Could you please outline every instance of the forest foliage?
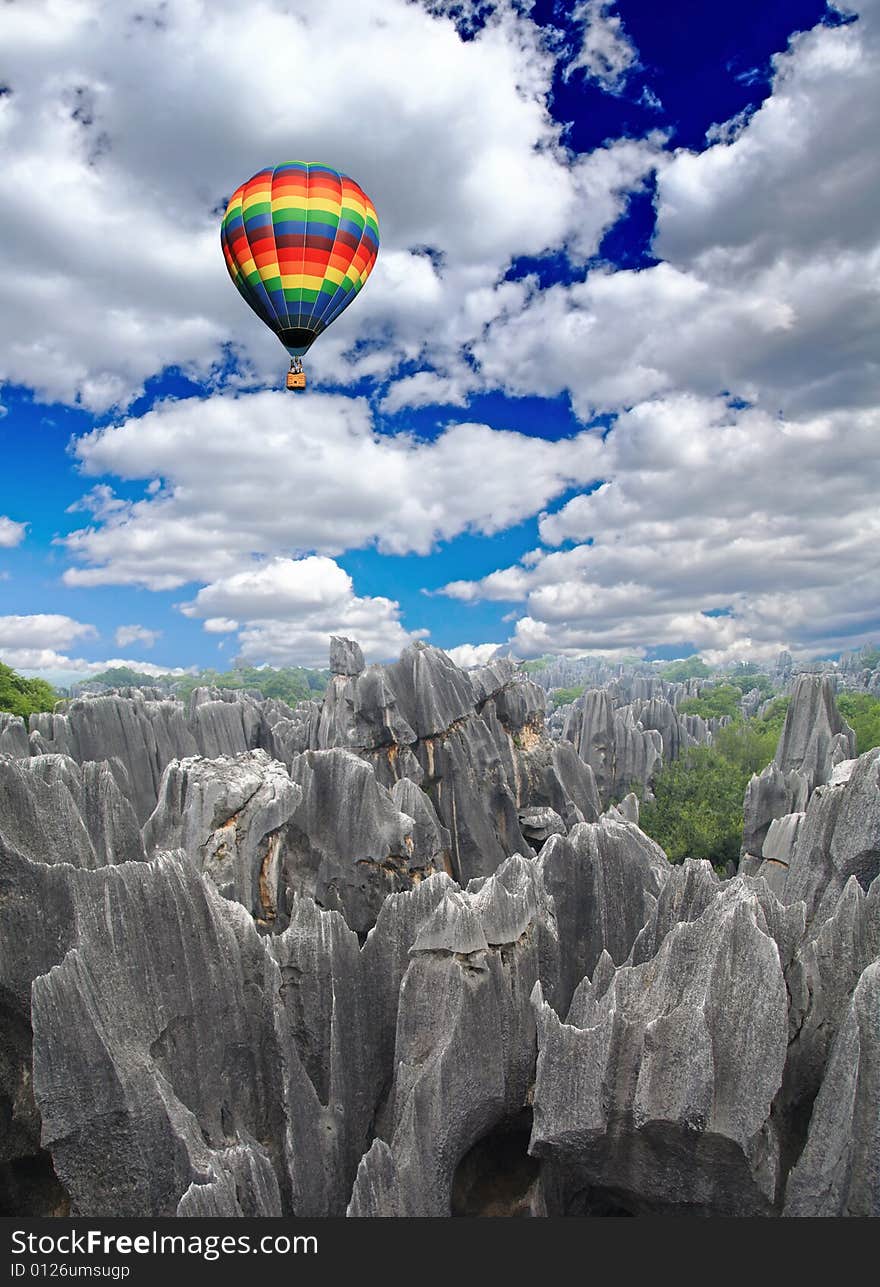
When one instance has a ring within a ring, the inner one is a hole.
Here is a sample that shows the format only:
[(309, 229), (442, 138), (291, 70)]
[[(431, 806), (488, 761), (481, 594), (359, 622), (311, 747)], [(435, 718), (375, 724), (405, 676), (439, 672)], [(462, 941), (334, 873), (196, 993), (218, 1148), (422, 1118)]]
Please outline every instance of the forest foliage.
[(654, 784), (654, 800), (642, 805), (640, 823), (643, 830), (660, 844), (672, 862), (682, 862), (685, 858), (706, 859), (716, 867), (738, 860), (742, 839), (744, 793), (752, 774), (760, 771), (773, 759), (784, 721), (789, 698), (774, 701), (764, 716), (747, 719), (738, 716), (716, 733), (711, 746), (693, 747), (680, 759), (663, 767)]
[(258, 690), (266, 698), (278, 698), (290, 705), (322, 695), (329, 680), (329, 671), (295, 667), (273, 668), (242, 667), (223, 672), (212, 669), (204, 669), (192, 674), (151, 676), (127, 667), (116, 667), (92, 676), (90, 682), (112, 687), (159, 687), (186, 702), (197, 687), (211, 686), (221, 688)]
[(0, 712), (8, 712), (22, 717), (26, 721), (30, 714), (52, 710), (59, 696), (49, 683), (44, 680), (36, 678), (26, 678), (0, 661)]

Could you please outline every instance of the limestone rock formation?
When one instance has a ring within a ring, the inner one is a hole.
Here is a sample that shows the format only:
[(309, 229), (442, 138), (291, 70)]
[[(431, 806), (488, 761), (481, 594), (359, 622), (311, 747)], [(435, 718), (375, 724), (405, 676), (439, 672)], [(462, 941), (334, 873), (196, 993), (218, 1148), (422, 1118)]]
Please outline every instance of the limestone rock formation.
[(520, 826), (520, 811), (547, 807), (560, 814), (566, 826), (598, 816), (599, 803), (590, 769), (576, 756), (552, 743), (543, 730), (545, 698), (542, 690), (516, 671), (508, 659), (464, 673), (439, 649), (417, 644), (405, 650), (397, 664), (368, 667), (356, 674), (336, 674), (332, 678), (309, 746), (318, 749), (346, 748), (371, 764), (380, 782), (389, 787), (407, 777), (427, 791), (441, 824), (449, 831), (453, 874), (461, 880), (491, 873), (508, 855), (535, 851)]
[(27, 728), (21, 717), (4, 712), (0, 712), (0, 756), (10, 756), (18, 758), (27, 758), (30, 753)]
[(494, 876), (461, 893), (449, 888), (412, 946), (409, 966), (402, 981), (396, 1035), (394, 1081), (383, 1135), (385, 1146), (376, 1140), (358, 1169), (349, 1215), (449, 1215), (456, 1168), (464, 1155), (483, 1135), (525, 1109), (532, 1072), (534, 1021), (527, 997), (542, 976), (551, 987), (558, 949), (552, 915), (534, 865), (519, 856), (504, 862)]
[(567, 836), (552, 835), (542, 849), (536, 863), (546, 892), (554, 899), (560, 946), (560, 969), (558, 991), (551, 999), (562, 1014), (567, 1011), (574, 989), (587, 974), (591, 974), (604, 950), (619, 965), (627, 959), (636, 937), (647, 920), (671, 870), (661, 850), (633, 824), (605, 816), (596, 823), (576, 825)]
[(77, 946), (55, 968), (34, 980), (32, 1000), (34, 1035), (34, 1093), (42, 1118), (42, 1141), (71, 1200), (72, 1210), (99, 1215), (173, 1215), (190, 1185), (212, 1183), (226, 1170), (229, 1145), (249, 1147), (283, 1176), (284, 1131), (281, 1110), (280, 1068), (267, 973), (269, 962), (248, 914), (218, 897), (189, 865), (163, 857), (151, 863), (132, 863), (89, 874), (101, 876), (101, 898), (95, 898), (93, 881), (73, 887), (83, 915)]
[(592, 985), (584, 982), (572, 1006), (571, 1025), (564, 1025), (536, 990), (539, 1049), (531, 1151), (548, 1161), (552, 1175), (545, 1188), (561, 1211), (587, 1213), (598, 1204), (611, 1202), (633, 1213), (698, 1211), (731, 1214), (768, 1214), (773, 1208), (779, 1171), (779, 1143), (770, 1119), (773, 1100), (780, 1086), (787, 1045), (787, 997), (779, 952), (756, 894), (735, 881), (696, 920), (677, 924), (665, 937), (655, 958), (645, 964), (598, 969)]
[(717, 726), (679, 711), (702, 681), (670, 685), (646, 667), (627, 674), (605, 662), (559, 663), (547, 669), (599, 685), (565, 714), (566, 738), (549, 736), (545, 691), (507, 658), (464, 672), (442, 651), (417, 644), (390, 666), (366, 666), (355, 642), (334, 640), (326, 698), (293, 707), (253, 692), (197, 689), (187, 705), (153, 689), (84, 695), (30, 723), (0, 718), (0, 1208), (21, 1215), (243, 1216), (542, 1215), (602, 1213), (878, 1214), (880, 911), (880, 749), (855, 757), (832, 688), (862, 672), (799, 675), (775, 762), (752, 782), (746, 804), (747, 849), (737, 876), (721, 880), (706, 862), (673, 866), (639, 828), (639, 802), (625, 780), (648, 788), (657, 764), (716, 734)]
[(743, 857), (751, 859), (756, 870), (763, 857), (763, 846), (773, 821), (794, 812), (802, 812), (806, 807), (809, 795), (805, 781), (796, 770), (785, 773), (774, 760), (759, 774), (753, 775), (746, 789), (744, 808)]
[(662, 762), (663, 743), (661, 734), (655, 729), (645, 730), (629, 705), (616, 711), (609, 691), (603, 689), (589, 691), (571, 707), (562, 731), (563, 739), (572, 743), (580, 756), (593, 770), (600, 798), (606, 804), (615, 796), (625, 794), (635, 783), (645, 787), (649, 785)]
[[(304, 894), (317, 900), (321, 907), (341, 911), (350, 927), (363, 936), (373, 925), (386, 895), (409, 888), (425, 876), (448, 866), (448, 843), (426, 796), (415, 804), (416, 819), (398, 809), (390, 792), (378, 782), (370, 765), (349, 751), (335, 749), (304, 752), (291, 763), (290, 776), (302, 795), (287, 828), (281, 862), (283, 880), (288, 893)], [(409, 798), (406, 788), (399, 798)]]
[(127, 800), (122, 794), (109, 764), (86, 761), (81, 766), (67, 756), (52, 754), (28, 758), (0, 759), (0, 836), (7, 849), (40, 863), (69, 863), (77, 867), (93, 868), (112, 863), (141, 860), (145, 856), (137, 821)]
[(259, 749), (236, 757), (210, 759), (195, 757), (171, 761), (162, 775), (157, 806), (144, 827), (144, 842), (149, 856), (172, 850), (182, 850), (197, 871), (205, 874), (223, 896), (241, 903), (264, 929), (273, 927), (280, 913), (286, 918), (282, 885), (286, 830), (302, 797), (302, 790), (291, 781), (286, 768)]
[[(829, 782), (836, 767), (855, 756), (855, 734), (838, 713), (832, 681), (826, 676), (803, 673), (797, 676), (773, 761), (759, 774), (753, 776), (747, 788), (744, 803), (744, 822), (741, 871), (750, 875), (759, 869), (764, 858), (773, 863), (781, 860), (771, 852), (763, 852), (772, 823), (790, 814), (803, 812), (814, 790)], [(782, 876), (768, 868), (768, 872), (779, 886)], [(771, 847), (780, 840), (778, 828), (771, 840)], [(787, 850), (788, 862), (793, 856), (793, 850)]]
[(829, 782), (813, 792), (799, 828), (784, 887), (785, 902), (805, 901), (809, 920), (819, 913), (819, 920), (829, 915), (851, 875), (866, 890), (880, 872), (880, 748), (874, 748), (856, 760), (842, 762)]
[(855, 987), (829, 1061), (827, 1071), (814, 1106), (806, 1147), (789, 1179), (784, 1214), (791, 1216), (880, 1216), (880, 1061), (877, 1053), (880, 1010), (880, 961), (875, 961), (866, 968)]
[(855, 734), (838, 712), (832, 684), (828, 677), (803, 673), (797, 677), (774, 759), (784, 772), (797, 771), (805, 778), (808, 792), (828, 781), (835, 764), (855, 756)]
[(142, 825), (155, 805), (162, 772), (173, 757), (198, 754), (198, 744), (187, 726), (182, 703), (109, 695), (79, 699), (71, 703), (65, 713), (31, 716), (31, 740), (41, 752), (58, 751), (81, 763), (87, 760), (104, 760), (122, 765), (135, 812)]
[(365, 667), (363, 653), (356, 641), (331, 635), (330, 642), (330, 669), (333, 675), (355, 676), (361, 673)]

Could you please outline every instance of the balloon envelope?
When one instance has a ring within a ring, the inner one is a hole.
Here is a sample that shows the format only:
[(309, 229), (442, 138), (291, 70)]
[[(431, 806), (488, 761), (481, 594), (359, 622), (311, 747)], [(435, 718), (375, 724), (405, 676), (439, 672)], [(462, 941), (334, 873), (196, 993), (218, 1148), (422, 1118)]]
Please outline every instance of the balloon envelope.
[(378, 221), (373, 203), (353, 179), (321, 163), (295, 161), (263, 170), (239, 187), (231, 197), (221, 227), (221, 241), (228, 272), (247, 303), (278, 337), (291, 356), (301, 356), (357, 295), (373, 268), (379, 248)]

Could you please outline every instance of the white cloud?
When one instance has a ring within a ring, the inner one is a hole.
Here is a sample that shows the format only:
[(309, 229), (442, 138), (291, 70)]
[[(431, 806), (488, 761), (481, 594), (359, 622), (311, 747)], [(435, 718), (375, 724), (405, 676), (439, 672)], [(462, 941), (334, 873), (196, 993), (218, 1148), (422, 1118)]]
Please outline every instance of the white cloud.
[(55, 683), (68, 684), (76, 678), (98, 673), (110, 667), (126, 666), (150, 675), (190, 673), (185, 670), (124, 658), (114, 658), (95, 661), (70, 656), (60, 651), (76, 641), (98, 637), (95, 627), (61, 614), (0, 615), (0, 661), (27, 675), (40, 675)]
[(0, 615), (0, 655), (6, 656), (7, 651), (26, 648), (49, 649), (67, 646), (76, 639), (94, 637), (97, 633), (92, 625), (79, 622), (65, 615), (57, 614)]
[[(311, 374), (355, 378), (364, 373), (382, 374), (430, 344), (457, 348), (479, 334), (479, 300), (499, 282), (512, 258), (570, 245), (583, 254), (584, 205), (594, 197), (547, 107), (556, 55), (523, 6), (500, 4), (471, 39), (461, 39), (451, 14), (395, 0), (254, 0), (244, 17), (239, 0), (168, 0), (153, 11), (134, 0), (33, 0), (27, 5), (0, 5), (0, 39), (10, 71), (10, 93), (0, 98), (0, 134), (7, 159), (1, 200), (6, 268), (0, 286), (0, 379), (27, 383), (43, 397), (75, 401), (95, 410), (129, 403), (150, 376), (171, 363), (209, 381), (227, 340), (241, 346), (251, 375), (272, 379), (283, 361), (278, 343), (248, 311), (226, 277), (218, 244), (218, 208), (237, 185), (266, 163), (293, 155), (327, 159), (357, 176), (378, 204), (384, 245), (367, 291), (317, 348)], [(342, 353), (360, 336), (382, 344), (348, 362)]]
[(874, 410), (786, 421), (756, 408), (733, 408), (723, 401), (679, 395), (643, 403), (621, 416), (605, 441), (596, 469), (604, 484), (540, 518), (539, 529), (544, 546), (519, 563), (476, 581), (450, 583), (444, 592), (462, 601), (490, 600), (525, 604), (509, 643), (521, 655), (691, 642), (715, 661), (741, 655), (764, 659), (786, 644), (813, 654), (866, 642), (876, 636), (880, 581), (878, 558), (880, 462), (875, 448), (880, 417)]
[(765, 661), (783, 644), (802, 657), (859, 645), (876, 637), (880, 586), (876, 378), (876, 335), (880, 321), (880, 245), (874, 213), (880, 201), (877, 82), (880, 66), (876, 1), (870, 0), (857, 23), (804, 33), (775, 61), (772, 93), (759, 109), (709, 132), (714, 144), (698, 155), (682, 148), (658, 172), (656, 253), (666, 261), (640, 272), (593, 271), (579, 284), (532, 292), (520, 314), (496, 320), (474, 350), (487, 382), (549, 395), (569, 389), (575, 410), (586, 419), (599, 408), (620, 413), (595, 465), (599, 486), (541, 517), (542, 548), (476, 582), (451, 583), (445, 592), (466, 602), (483, 598), (518, 604), (511, 645), (522, 654), (692, 642), (713, 662), (743, 656)]
[(11, 548), (16, 546), (24, 540), (28, 524), (15, 521), (0, 514), (0, 548)]
[(152, 648), (161, 636), (163, 631), (150, 629), (137, 624), (121, 625), (116, 629), (114, 637), (116, 643), (121, 647), (126, 647), (133, 643), (139, 643), (148, 648)]
[(496, 657), (504, 645), (497, 643), (488, 643), (476, 645), (466, 643), (445, 650), (452, 660), (460, 667), (467, 668), (487, 664)]
[[(206, 618), (203, 623), (204, 630), (209, 633), (217, 633), (224, 634), (231, 633), (237, 630), (239, 625), (237, 620), (229, 618), (221, 618)], [(222, 648), (223, 644), (218, 645)]]
[[(383, 597), (357, 597), (350, 575), (328, 557), (314, 556), (298, 560), (278, 557), (219, 580), (202, 588), (191, 602), (180, 605), (185, 616), (205, 618), (205, 629), (214, 633), (238, 628), (241, 660), (254, 664), (326, 666), (331, 634), (356, 638), (370, 660), (384, 660), (397, 655), (408, 643), (429, 633), (424, 630), (408, 631), (401, 625), (399, 603)], [(214, 616), (216, 612), (235, 613), (235, 618)]]
[[(384, 553), (429, 552), (436, 542), (469, 530), (493, 534), (539, 511), (568, 488), (591, 480), (600, 437), (588, 432), (557, 442), (474, 424), (452, 424), (431, 441), (406, 434), (377, 435), (367, 402), (318, 394), (295, 404), (282, 392), (166, 403), (144, 416), (86, 435), (74, 447), (84, 472), (134, 479), (162, 478), (165, 486), (137, 502), (111, 503), (101, 493), (100, 521), (65, 538), (69, 551), (82, 566), (67, 570), (63, 579), (70, 585), (133, 583), (164, 590), (191, 581), (219, 580), (248, 569), (252, 555), (317, 552), (334, 556), (348, 548), (374, 544)], [(208, 615), (238, 617), (238, 611), (217, 605)]]
[(566, 69), (566, 76), (570, 77), (575, 71), (582, 70), (587, 79), (596, 81), (607, 92), (616, 93), (621, 90), (629, 72), (638, 66), (638, 52), (626, 32), (620, 17), (614, 11), (614, 0), (588, 0), (576, 7), (572, 15), (573, 21), (582, 23), (581, 47)]
[(349, 597), (352, 591), (351, 577), (337, 564), (327, 557), (311, 557), (298, 560), (276, 558), (202, 588), (192, 602), (181, 606), (185, 615), (205, 617), (215, 621), (220, 613), (248, 619), (260, 618), (295, 619), (303, 614), (325, 611)]
[(158, 665), (137, 659), (123, 658), (110, 658), (97, 661), (71, 657), (48, 648), (24, 648), (2, 652), (0, 656), (4, 662), (26, 676), (38, 676), (54, 684), (66, 686), (78, 680), (86, 679), (112, 668), (124, 667), (155, 678), (164, 675), (181, 676), (197, 672), (195, 667), (184, 668)]
[(872, 0), (858, 22), (838, 28), (820, 26), (793, 39), (790, 50), (776, 58), (773, 92), (755, 113), (712, 135), (722, 140), (698, 154), (681, 148), (657, 172), (657, 228), (653, 250), (665, 262), (640, 271), (593, 270), (582, 283), (533, 291), (522, 309), (494, 320), (474, 349), (485, 382), (521, 394), (570, 392), (576, 412), (584, 418), (681, 389), (709, 396), (724, 390), (793, 416), (876, 402), (876, 336), (880, 323), (880, 247), (875, 212), (880, 204), (880, 157), (874, 144), (880, 127), (876, 86), (880, 73), (877, 9)]

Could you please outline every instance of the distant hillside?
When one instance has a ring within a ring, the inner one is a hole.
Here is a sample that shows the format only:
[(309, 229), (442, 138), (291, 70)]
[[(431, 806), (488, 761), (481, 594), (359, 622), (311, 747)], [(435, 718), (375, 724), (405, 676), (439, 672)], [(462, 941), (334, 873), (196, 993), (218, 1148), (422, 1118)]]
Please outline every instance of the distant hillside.
[(167, 674), (158, 676), (148, 675), (129, 667), (115, 667), (90, 677), (88, 681), (74, 686), (74, 692), (99, 691), (104, 688), (139, 687), (160, 688), (186, 701), (196, 688), (206, 686), (233, 689), (257, 689), (267, 698), (277, 698), (291, 704), (323, 694), (329, 679), (329, 671), (298, 667), (274, 668), (239, 667), (226, 672), (208, 669), (184, 676)]

